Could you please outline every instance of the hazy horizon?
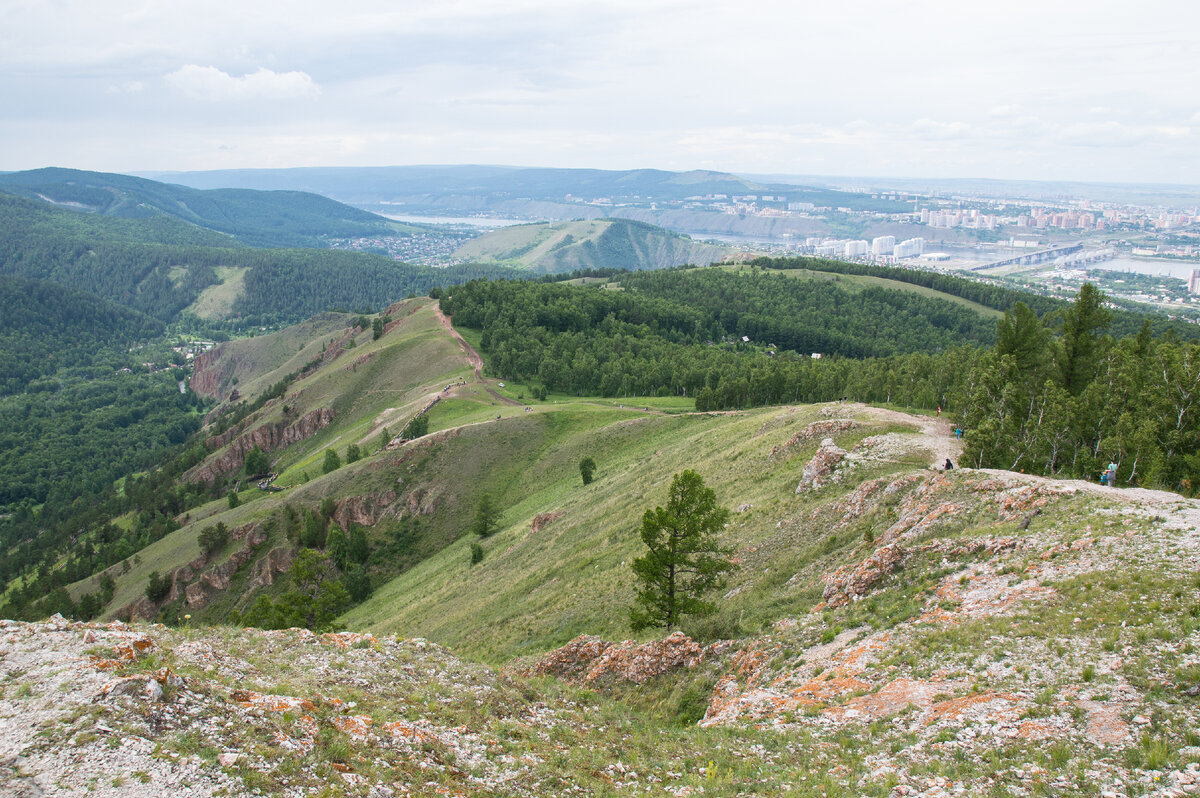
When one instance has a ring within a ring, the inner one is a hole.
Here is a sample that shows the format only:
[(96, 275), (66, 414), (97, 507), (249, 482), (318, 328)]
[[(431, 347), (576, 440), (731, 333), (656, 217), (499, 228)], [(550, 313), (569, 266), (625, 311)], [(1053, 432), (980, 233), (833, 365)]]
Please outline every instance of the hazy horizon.
[(503, 164), (521, 167), (702, 169), (747, 174), (1200, 185), (1200, 105), (1190, 88), (1200, 83), (1200, 6), (1172, 0), (1118, 8), (1020, 2), (997, 11), (953, 2), (861, 3), (848, 10), (767, 1), (740, 7), (705, 0), (605, 4), (528, 0), (497, 7), (476, 1), (435, 4), (369, 2), (344, 8), (311, 1), (279, 9), (227, 2), (147, 2), (121, 10), (76, 0), (54, 4), (9, 2), (0, 41), (0, 89), (7, 102), (0, 128), (0, 170), (15, 171), (51, 165), (117, 173), (396, 164)]

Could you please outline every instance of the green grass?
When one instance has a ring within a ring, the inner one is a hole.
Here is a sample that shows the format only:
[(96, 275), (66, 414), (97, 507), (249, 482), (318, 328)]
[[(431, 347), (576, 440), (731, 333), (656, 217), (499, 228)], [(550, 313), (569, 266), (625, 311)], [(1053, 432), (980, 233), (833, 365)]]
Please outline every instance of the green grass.
[(227, 318), (232, 312), (235, 301), (243, 294), (245, 277), (249, 269), (244, 267), (219, 266), (215, 270), (220, 282), (204, 289), (193, 303), (187, 308), (187, 312), (193, 313), (200, 318), (208, 320)]
[[(648, 415), (571, 403), (551, 412), (526, 414), (528, 424), (543, 419), (557, 426), (528, 460), (499, 434), (506, 422), (475, 427), (493, 440), (473, 440), (471, 456), (486, 460), (494, 456), (512, 462), (507, 475), (488, 470), (488, 478), (505, 508), (500, 532), (483, 543), (487, 552), (483, 563), (470, 567), (467, 535), (378, 590), (373, 598), (344, 618), (349, 627), (428, 636), (472, 656), (498, 662), (560, 644), (584, 631), (622, 637), (628, 633), (625, 611), (633, 596), (628, 566), (641, 545), (635, 530), (643, 510), (665, 502), (665, 488), (674, 474), (685, 466), (699, 471), (726, 506), (755, 505), (751, 512), (734, 515), (726, 538), (736, 548), (752, 547), (778, 535), (773, 523), (762, 523), (793, 490), (805, 458), (800, 455), (782, 463), (767, 463), (769, 449), (815, 416), (815, 410), (796, 413), (775, 409), (728, 416), (682, 416)], [(576, 464), (587, 454), (599, 464), (595, 482), (583, 487)], [(529, 529), (533, 515), (560, 511), (563, 517), (535, 535)], [(759, 437), (755, 432), (778, 415), (785, 421)], [(751, 613), (752, 624), (765, 620)]]

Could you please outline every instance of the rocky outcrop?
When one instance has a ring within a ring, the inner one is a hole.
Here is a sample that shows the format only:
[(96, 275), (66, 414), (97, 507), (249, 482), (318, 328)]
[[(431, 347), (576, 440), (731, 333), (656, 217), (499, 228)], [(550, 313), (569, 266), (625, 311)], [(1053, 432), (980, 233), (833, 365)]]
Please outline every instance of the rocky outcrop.
[(189, 384), (192, 391), (201, 397), (221, 399), (224, 387), (231, 381), (237, 366), (235, 358), (226, 356), (226, 347), (222, 343), (194, 358), (193, 362), (193, 371)]
[(274, 584), (277, 575), (287, 572), (290, 568), (296, 552), (294, 548), (290, 546), (275, 547), (262, 558), (255, 562), (249, 586), (252, 590)]
[(151, 620), (155, 618), (158, 611), (156, 605), (143, 595), (133, 602), (127, 605), (117, 612), (118, 616), (130, 622)]
[(354, 327), (348, 328), (332, 342), (327, 345), (321, 359), (321, 365), (324, 365), (338, 358), (346, 351), (346, 347), (356, 336), (359, 332), (358, 328)]
[(773, 447), (768, 457), (773, 460), (790, 456), (793, 449), (805, 442), (823, 436), (827, 436), (857, 428), (861, 424), (851, 419), (834, 419), (830, 420), (820, 421), (811, 423), (795, 434), (784, 443)]
[(559, 649), (550, 652), (535, 662), (527, 671), (531, 675), (551, 675), (567, 680), (581, 683), (609, 679), (642, 683), (653, 677), (675, 670), (694, 667), (706, 658), (726, 650), (729, 644), (720, 643), (705, 647), (678, 631), (663, 639), (640, 644), (629, 641), (618, 643), (607, 642), (596, 636), (582, 635)]
[(837, 446), (832, 438), (825, 438), (811, 460), (804, 468), (800, 482), (794, 492), (798, 494), (817, 489), (831, 481), (837, 467), (846, 457), (846, 451)]
[(840, 607), (866, 594), (886, 576), (896, 570), (903, 562), (906, 552), (897, 544), (890, 544), (881, 547), (856, 566), (843, 566), (824, 577), (825, 584), (823, 596), (826, 607)]
[(186, 603), (189, 608), (198, 608), (207, 604), (213, 593), (228, 589), (234, 574), (248, 562), (254, 558), (256, 550), (268, 537), (265, 531), (258, 523), (240, 527), (231, 534), (236, 539), (244, 539), (244, 546), (230, 556), (227, 560), (208, 569), (201, 573), (196, 581), (188, 585), (186, 592)]
[(540, 532), (545, 527), (562, 517), (563, 514), (560, 510), (555, 512), (547, 513), (535, 515), (531, 523), (531, 533), (536, 534)]
[(280, 422), (263, 425), (232, 440), (225, 451), (188, 471), (183, 477), (192, 483), (209, 482), (240, 469), (247, 453), (256, 447), (267, 452), (307, 439), (331, 423), (335, 417), (331, 408), (318, 408), (291, 424)]
[(396, 503), (396, 493), (391, 489), (378, 494), (344, 498), (337, 501), (332, 517), (335, 522), (344, 529), (348, 529), (352, 523), (364, 526), (373, 526), (382, 518), (392, 511)]
[(184, 595), (188, 584), (192, 582), (201, 571), (207, 563), (207, 559), (202, 555), (189, 563), (176, 569), (171, 572), (171, 588), (167, 597), (168, 602), (176, 600)]
[(431, 515), (436, 512), (441, 494), (441, 488), (422, 486), (416, 488), (409, 493), (405, 500), (405, 506), (410, 515)]

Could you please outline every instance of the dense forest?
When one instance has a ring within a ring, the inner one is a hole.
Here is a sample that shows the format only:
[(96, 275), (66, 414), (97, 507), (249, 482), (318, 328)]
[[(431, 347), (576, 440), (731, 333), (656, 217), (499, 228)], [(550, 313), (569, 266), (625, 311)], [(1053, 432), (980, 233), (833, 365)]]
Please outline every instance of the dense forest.
[(165, 327), (161, 322), (86, 293), (47, 282), (0, 275), (0, 397), (30, 388), (32, 392), (46, 391), (48, 386), (29, 388), (31, 382), (64, 369), (77, 376), (110, 373), (125, 364), (124, 350), (162, 335)]
[[(1022, 301), (1009, 306), (985, 342), (944, 347), (932, 318), (946, 323), (957, 317), (932, 312), (926, 322), (888, 327), (880, 312), (906, 319), (916, 318), (927, 299), (897, 291), (885, 302), (868, 289), (852, 295), (828, 294), (820, 282), (702, 269), (615, 276), (620, 290), (541, 283), (473, 281), (457, 288), (442, 303), (458, 325), (480, 329), (490, 369), (498, 376), (577, 394), (693, 396), (700, 411), (789, 402), (820, 402), (841, 398), (950, 412), (965, 428), (965, 458), (971, 465), (1091, 478), (1113, 460), (1120, 483), (1160, 486), (1192, 495), (1200, 482), (1200, 343), (1180, 340), (1172, 328), (1157, 338), (1147, 318), (1135, 335), (1111, 336), (1117, 315), (1093, 286), (1085, 284), (1077, 301), (1039, 315)], [(811, 292), (828, 308), (825, 357), (816, 359), (804, 354), (813, 348), (807, 321), (821, 313), (801, 295)], [(882, 332), (873, 352), (860, 350), (855, 331), (873, 325)], [(800, 352), (766, 346), (798, 340)], [(970, 341), (970, 324), (955, 333)]]
[[(1065, 311), (1069, 304), (1061, 299), (1038, 295), (988, 282), (931, 271), (809, 257), (791, 257), (771, 258), (765, 257), (753, 260), (750, 264), (766, 268), (785, 270), (808, 270), (825, 273), (876, 277), (933, 289), (942, 293), (966, 299), (999, 311), (1004, 311), (1021, 301), (1040, 316)], [(1120, 337), (1137, 334), (1146, 321), (1150, 321), (1152, 334), (1158, 336), (1170, 330), (1177, 336), (1189, 340), (1200, 340), (1200, 326), (1172, 320), (1164, 312), (1147, 313), (1147, 305), (1136, 311), (1114, 309), (1110, 317), (1108, 333)]]
[[(708, 269), (663, 271), (621, 275), (619, 290), (558, 284), (476, 280), (457, 287), (441, 304), (458, 325), (482, 329), (482, 342), (497, 376), (540, 383), (555, 391), (612, 396), (675, 395), (696, 397), (698, 409), (719, 409), (784, 402), (822, 401), (839, 397), (853, 387), (864, 399), (922, 405), (944, 403), (951, 383), (932, 353), (962, 359), (976, 350), (954, 344), (964, 339), (990, 344), (996, 327), (975, 313), (949, 302), (903, 292), (851, 291), (837, 285), (760, 273)], [(809, 356), (813, 351), (831, 356), (818, 361)], [(895, 361), (877, 356), (907, 353)], [(872, 338), (871, 329), (884, 331)], [(932, 318), (920, 317), (923, 308)]]
[(144, 367), (141, 373), (111, 373), (91, 379), (63, 377), (49, 378), (29, 392), (0, 397), (0, 497), (0, 506), (22, 502), (69, 502), (78, 497), (94, 495), (125, 474), (152, 466), (185, 440), (200, 425), (200, 403), (193, 392), (181, 393), (170, 370), (149, 374)]

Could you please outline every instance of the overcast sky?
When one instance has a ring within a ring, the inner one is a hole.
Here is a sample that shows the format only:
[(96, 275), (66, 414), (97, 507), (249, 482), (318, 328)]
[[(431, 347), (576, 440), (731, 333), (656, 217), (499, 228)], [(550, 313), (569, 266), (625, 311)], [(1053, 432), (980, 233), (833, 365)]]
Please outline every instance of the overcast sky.
[(308, 166), (477, 163), (604, 168), (714, 169), (734, 172), (1200, 183), (1200, 3), (1194, 0), (983, 2), (680, 0), (462, 0), (303, 2), (0, 0), (0, 170), (56, 165), (108, 171)]

